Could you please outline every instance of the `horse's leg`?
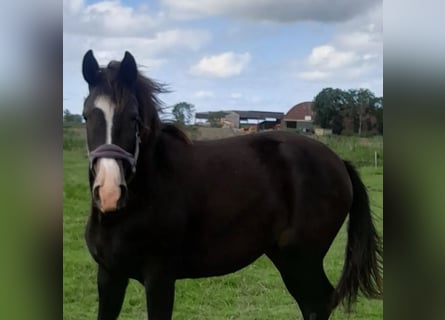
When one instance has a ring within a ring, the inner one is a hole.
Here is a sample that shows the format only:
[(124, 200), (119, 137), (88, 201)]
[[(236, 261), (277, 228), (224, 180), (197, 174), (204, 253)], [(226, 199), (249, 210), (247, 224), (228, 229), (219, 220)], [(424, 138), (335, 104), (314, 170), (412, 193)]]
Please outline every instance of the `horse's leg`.
[(146, 292), (146, 298), (148, 313), (148, 320), (171, 320), (172, 316), (175, 290), (175, 279), (163, 270), (161, 265), (161, 268), (151, 269), (149, 273), (146, 274), (145, 286)]
[(99, 267), (97, 277), (98, 290), (99, 296), (99, 303), (98, 320), (116, 320), (121, 310), (125, 294), (126, 289), (128, 284), (128, 278), (111, 274), (106, 270), (100, 266)]
[(327, 278), (323, 268), (322, 259), (311, 254), (303, 254), (291, 249), (281, 250), (277, 249), (276, 251), (267, 254), (279, 271), (288, 290), (297, 302), (305, 320), (328, 320), (332, 310), (335, 305), (335, 290)]

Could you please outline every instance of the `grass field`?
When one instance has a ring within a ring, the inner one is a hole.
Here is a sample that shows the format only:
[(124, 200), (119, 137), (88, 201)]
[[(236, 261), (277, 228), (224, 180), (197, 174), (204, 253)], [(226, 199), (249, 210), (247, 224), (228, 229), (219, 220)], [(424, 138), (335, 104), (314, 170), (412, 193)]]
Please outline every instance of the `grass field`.
[[(277, 271), (266, 257), (262, 257), (253, 264), (238, 272), (226, 276), (194, 280), (177, 280), (174, 313), (173, 318), (177, 320), (232, 319), (248, 320), (285, 319), (302, 319), (298, 308), (286, 290)], [(97, 307), (96, 274), (96, 265), (87, 250), (84, 239), (84, 228), (89, 212), (89, 194), (87, 182), (87, 161), (83, 142), (79, 143), (76, 137), (66, 132), (67, 142), (64, 146), (64, 256), (63, 260), (64, 280), (64, 319), (95, 319)], [(369, 191), (373, 211), (376, 217), (376, 223), (379, 231), (383, 234), (383, 167), (360, 167), (361, 175)], [(119, 319), (146, 319), (144, 288), (139, 283), (131, 281), (127, 293), (123, 308)], [(344, 249), (346, 238), (345, 227), (343, 227), (325, 259), (325, 268), (331, 282), (336, 284), (343, 266)], [(339, 308), (330, 319), (383, 319), (383, 301), (360, 299), (349, 317)], [(352, 152), (350, 146), (343, 150), (337, 145), (339, 153)], [(350, 153), (353, 159), (354, 154)]]

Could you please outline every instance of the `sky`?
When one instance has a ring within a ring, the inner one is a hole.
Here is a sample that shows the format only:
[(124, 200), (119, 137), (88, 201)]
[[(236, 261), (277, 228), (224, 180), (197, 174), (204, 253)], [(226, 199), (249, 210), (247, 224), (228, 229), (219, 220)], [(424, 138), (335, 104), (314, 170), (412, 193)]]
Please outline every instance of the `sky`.
[(88, 90), (81, 73), (82, 58), (87, 50), (92, 49), (100, 65), (106, 65), (111, 60), (122, 60), (126, 50), (132, 53), (143, 74), (167, 85), (172, 92), (159, 96), (167, 107), (183, 101), (193, 104), (197, 112), (223, 110), (254, 110), (286, 112), (297, 103), (312, 100), (325, 86), (344, 89), (357, 88), (368, 88), (379, 96), (383, 95), (383, 50), (382, 1), (368, 0), (327, 0), (158, 0), (154, 1), (128, 0), (95, 1), (89, 0), (63, 0), (64, 33), (64, 68), (64, 107), (75, 113), (81, 113)]

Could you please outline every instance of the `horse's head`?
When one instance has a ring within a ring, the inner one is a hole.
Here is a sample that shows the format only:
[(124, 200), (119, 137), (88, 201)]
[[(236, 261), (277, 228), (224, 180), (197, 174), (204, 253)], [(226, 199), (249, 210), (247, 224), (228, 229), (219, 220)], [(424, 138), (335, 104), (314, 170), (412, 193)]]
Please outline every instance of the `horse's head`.
[(135, 60), (129, 52), (125, 52), (125, 56), (121, 62), (113, 61), (109, 63), (107, 67), (100, 67), (91, 50), (88, 50), (83, 59), (83, 76), (89, 87), (89, 94), (85, 100), (83, 113), (86, 123), (87, 138), (90, 166), (90, 180), (93, 203), (102, 213), (115, 211), (125, 206), (128, 192), (128, 185), (136, 173), (138, 158), (141, 145), (141, 135), (146, 135), (153, 132), (159, 120), (155, 105), (156, 99), (152, 94), (160, 91), (160, 87), (153, 82), (139, 74)]

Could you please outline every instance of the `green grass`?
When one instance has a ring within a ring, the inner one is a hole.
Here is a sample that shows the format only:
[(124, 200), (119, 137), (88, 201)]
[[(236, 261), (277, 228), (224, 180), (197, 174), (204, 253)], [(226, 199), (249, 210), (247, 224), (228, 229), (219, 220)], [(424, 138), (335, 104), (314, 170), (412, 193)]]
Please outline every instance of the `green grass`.
[(376, 136), (364, 138), (353, 136), (339, 136), (333, 135), (331, 136), (327, 136), (313, 137), (316, 139), (324, 143), (337, 152), (342, 158), (350, 160), (358, 167), (370, 166), (374, 166), (375, 161), (374, 159), (376, 151), (377, 153), (378, 167), (383, 165), (383, 136)]
[[(226, 276), (193, 280), (177, 280), (175, 302), (173, 318), (177, 320), (224, 319), (258, 320), (275, 319), (302, 319), (298, 308), (286, 290), (277, 271), (266, 257), (262, 257), (253, 264), (238, 272)], [(64, 319), (95, 319), (97, 310), (96, 265), (87, 250), (84, 239), (84, 229), (89, 209), (89, 193), (87, 183), (87, 162), (84, 145), (77, 144), (72, 148), (64, 148), (64, 256), (63, 260), (64, 280)], [(376, 217), (376, 223), (379, 230), (383, 234), (383, 168), (361, 167), (360, 172), (370, 193), (372, 209)], [(146, 319), (146, 312), (144, 290), (139, 283), (131, 281), (129, 285), (121, 314), (119, 319)], [(354, 320), (363, 319), (383, 319), (383, 301), (360, 299), (348, 318), (340, 308), (336, 310), (331, 319), (349, 319)], [(332, 283), (336, 284), (343, 266), (344, 250), (346, 238), (345, 227), (343, 227), (325, 259), (325, 269)]]

